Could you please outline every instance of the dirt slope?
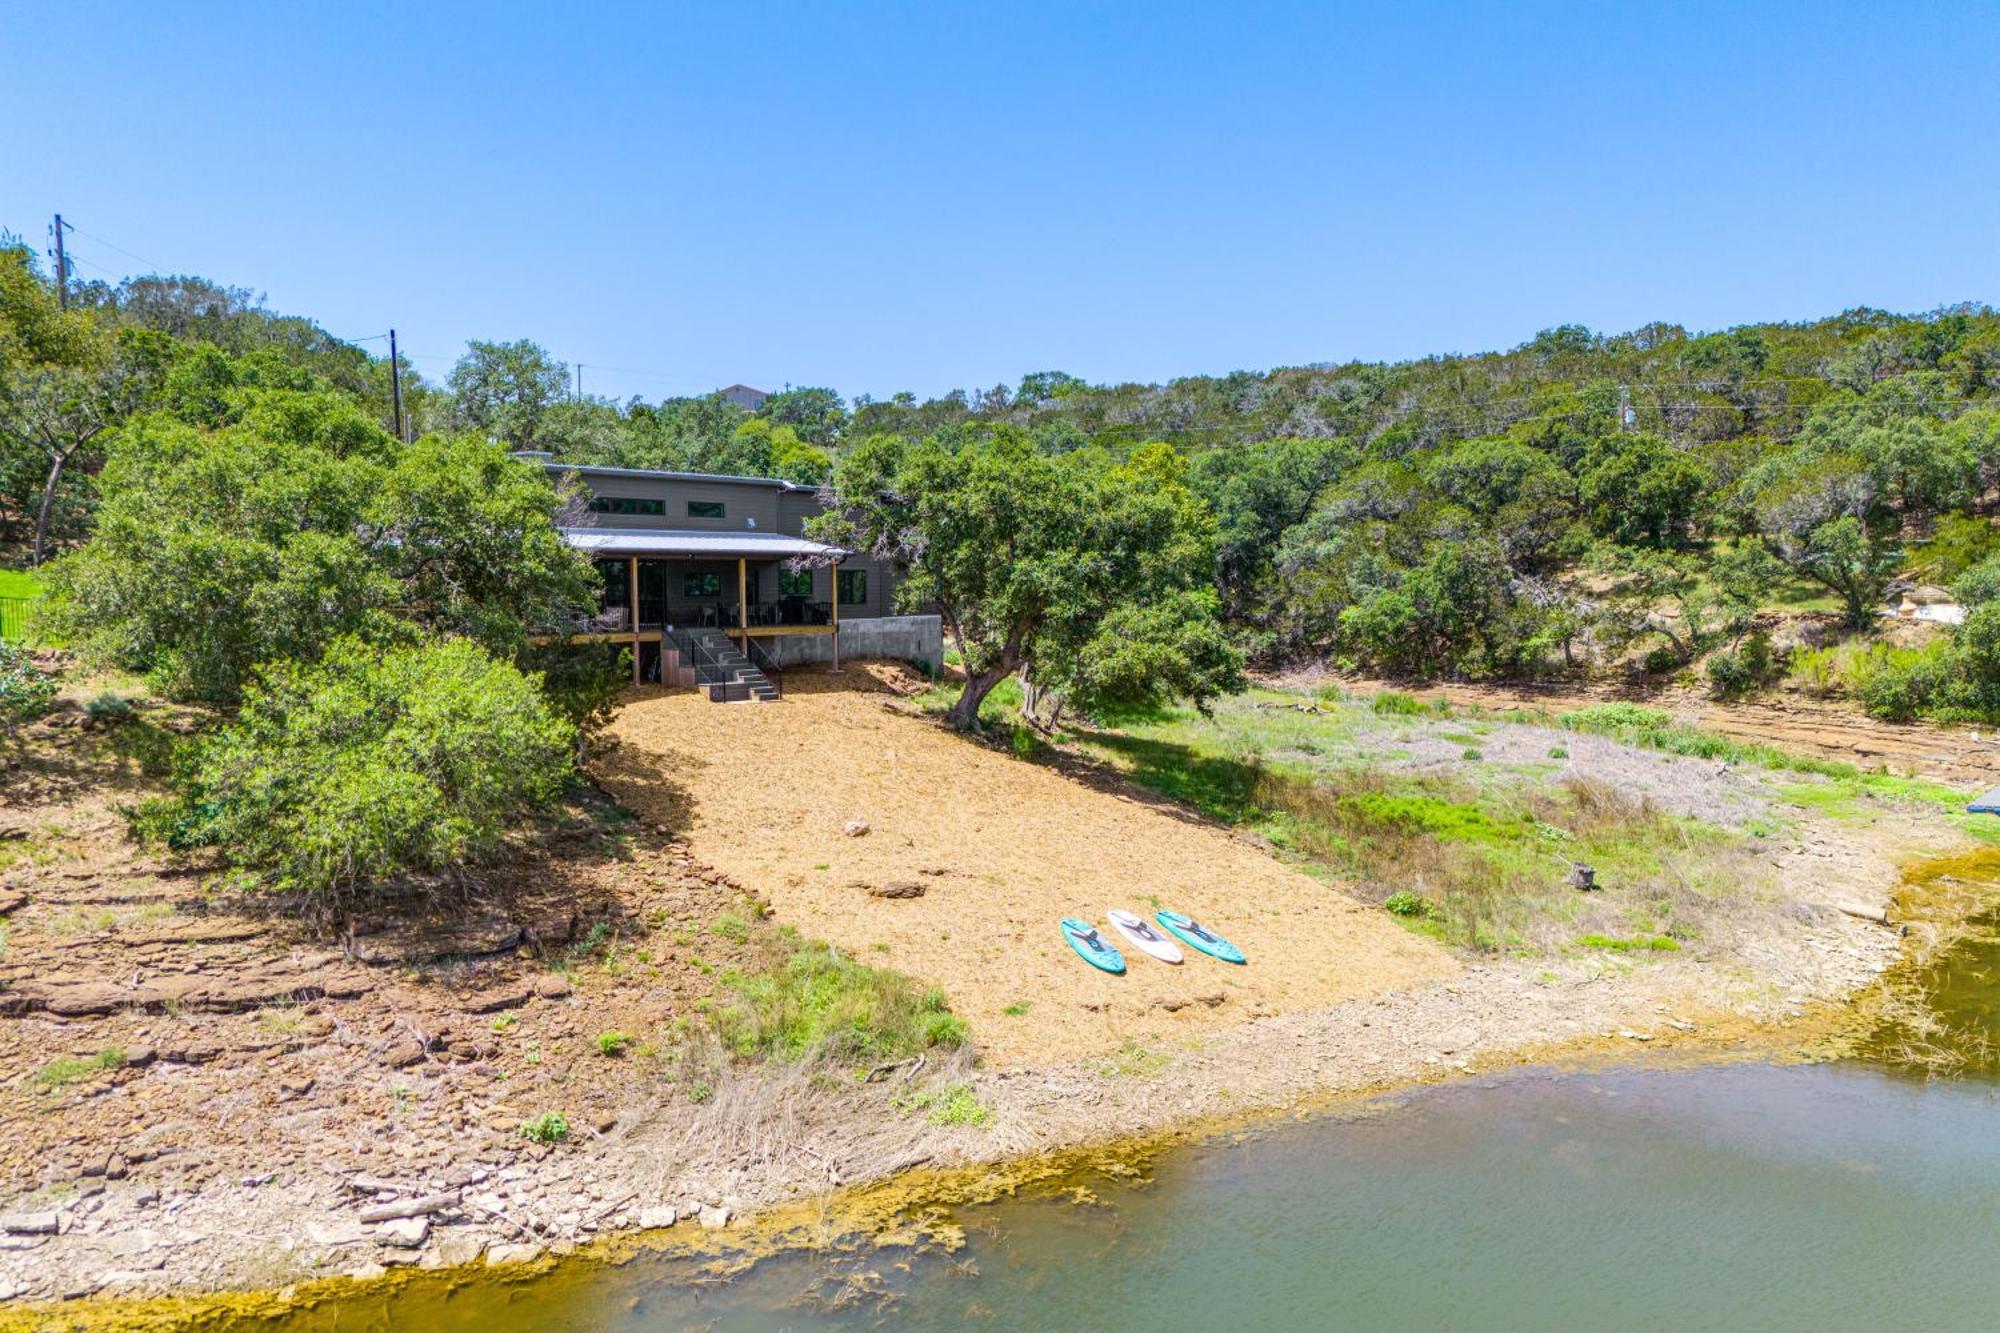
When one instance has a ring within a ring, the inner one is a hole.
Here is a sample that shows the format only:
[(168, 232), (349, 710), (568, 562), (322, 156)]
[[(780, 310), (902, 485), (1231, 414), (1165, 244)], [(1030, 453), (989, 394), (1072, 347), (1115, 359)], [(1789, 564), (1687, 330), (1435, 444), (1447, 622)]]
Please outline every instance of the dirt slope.
[[(1325, 885), (1283, 866), (1257, 845), (1166, 803), (1092, 786), (949, 734), (907, 710), (866, 668), (839, 675), (793, 672), (781, 704), (718, 706), (688, 693), (652, 693), (627, 703), (613, 729), (621, 743), (598, 767), (599, 778), (625, 803), (689, 839), (694, 855), (770, 899), (781, 922), (944, 987), (990, 1063), (1020, 1066), (1164, 1041), (1270, 1014), (1437, 980), (1459, 966), (1443, 952)], [(1196, 955), (1175, 968), (1128, 951), (1129, 973), (1113, 978), (1084, 965), (1060, 937), (1055, 923), (1067, 914), (1098, 920), (1114, 905), (1149, 914), (1156, 904), (1192, 913), (1245, 949), (1251, 965), (1236, 969)], [(877, 898), (868, 886), (922, 884), (919, 898)], [(842, 831), (856, 819), (870, 826), (860, 837)]]

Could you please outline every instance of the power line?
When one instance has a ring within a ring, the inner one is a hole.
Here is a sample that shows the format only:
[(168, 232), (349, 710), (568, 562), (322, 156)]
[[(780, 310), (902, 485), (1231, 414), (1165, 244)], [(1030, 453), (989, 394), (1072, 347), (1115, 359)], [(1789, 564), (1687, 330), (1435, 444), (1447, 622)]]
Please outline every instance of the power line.
[(71, 230), (108, 248), (147, 265), (156, 273), (166, 272), (166, 266), (122, 247), (90, 232), (71, 226)]

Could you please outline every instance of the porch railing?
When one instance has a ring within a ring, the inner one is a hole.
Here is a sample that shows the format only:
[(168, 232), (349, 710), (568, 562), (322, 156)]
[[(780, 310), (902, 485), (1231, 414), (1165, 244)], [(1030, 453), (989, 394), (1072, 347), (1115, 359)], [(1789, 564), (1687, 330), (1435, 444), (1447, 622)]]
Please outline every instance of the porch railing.
[(713, 648), (699, 635), (679, 629), (666, 629), (662, 635), (663, 642), (672, 646), (684, 654), (684, 660), (693, 668), (697, 685), (726, 682), (729, 672)]
[(782, 669), (771, 655), (756, 638), (745, 636), (743, 640), (745, 655), (756, 668), (761, 671), (779, 697), (783, 694)]

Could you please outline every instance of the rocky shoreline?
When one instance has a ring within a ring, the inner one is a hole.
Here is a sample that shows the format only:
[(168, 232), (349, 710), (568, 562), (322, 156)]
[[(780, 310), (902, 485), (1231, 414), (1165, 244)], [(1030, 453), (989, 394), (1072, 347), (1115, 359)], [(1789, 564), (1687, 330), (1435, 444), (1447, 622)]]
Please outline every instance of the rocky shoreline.
[[(200, 1293), (304, 1293), (310, 1300), (408, 1270), (523, 1273), (614, 1236), (691, 1249), (741, 1249), (899, 1224), (880, 1202), (936, 1203), (954, 1171), (1003, 1182), (1052, 1154), (1188, 1135), (1374, 1093), (1554, 1060), (1767, 1058), (1819, 1050), (1830, 1018), (1906, 953), (1912, 942), (1885, 917), (1905, 863), (1965, 845), (1936, 813), (1811, 822), (1760, 852), (1783, 895), (1726, 900), (1696, 943), (1673, 953), (1447, 958), (1421, 981), (1377, 987), (1334, 1004), (1229, 1009), (1107, 1051), (1052, 1041), (1032, 1060), (938, 1054), (873, 1071), (870, 1081), (811, 1064), (680, 1063), (682, 1052), (624, 1053), (623, 1033), (673, 1033), (713, 1000), (718, 973), (748, 957), (740, 930), (767, 906), (660, 828), (595, 812), (524, 846), (478, 898), (321, 937), (238, 896), (203, 894), (199, 877), (133, 847), (112, 804), (132, 787), (114, 767), (91, 773), (73, 746), (29, 814), (0, 810), (0, 836), (24, 851), (8, 874), (10, 947), (0, 961), (0, 1259), (0, 1327), (120, 1326), (131, 1318), (197, 1318)], [(947, 1092), (978, 1111), (952, 1124), (922, 1109)], [(525, 1132), (559, 1110), (561, 1132)]]
[(73, 1193), (58, 1207), (0, 1218), (0, 1278), (14, 1303), (101, 1299), (65, 1307), (85, 1319), (91, 1307), (171, 1293), (282, 1288), (327, 1277), (366, 1282), (399, 1267), (509, 1266), (570, 1254), (591, 1241), (635, 1230), (674, 1227), (689, 1246), (751, 1242), (763, 1210), (806, 1197), (835, 1198), (844, 1186), (885, 1179), (911, 1167), (997, 1163), (1091, 1144), (1211, 1129), (1218, 1123), (1307, 1110), (1329, 1098), (1489, 1072), (1524, 1063), (1583, 1058), (1680, 1059), (1757, 1056), (1808, 1049), (1821, 1028), (1799, 1020), (1865, 986), (1901, 955), (1896, 932), (1832, 912), (1804, 931), (1791, 955), (1813, 963), (1770, 978), (1747, 1001), (1737, 984), (1691, 965), (1551, 977), (1511, 963), (1473, 965), (1448, 982), (1309, 1012), (1263, 1017), (1139, 1071), (1098, 1059), (1064, 1067), (966, 1074), (968, 1086), (993, 1115), (987, 1128), (912, 1126), (886, 1086), (833, 1095), (752, 1075), (722, 1097), (732, 1105), (675, 1124), (642, 1118), (592, 1131), (575, 1145), (531, 1151), (524, 1160), (470, 1160), (443, 1170), (330, 1171), (309, 1161), (272, 1163), (269, 1172), (167, 1191), (134, 1177), (137, 1164), (108, 1156), (82, 1171)]

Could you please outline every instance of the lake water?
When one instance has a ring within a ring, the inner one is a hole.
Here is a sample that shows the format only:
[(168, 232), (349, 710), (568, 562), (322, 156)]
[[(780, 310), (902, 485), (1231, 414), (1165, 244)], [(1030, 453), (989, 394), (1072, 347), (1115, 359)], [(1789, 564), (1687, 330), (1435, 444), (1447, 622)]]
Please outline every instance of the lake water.
[[(770, 1258), (729, 1282), (700, 1283), (685, 1262), (645, 1258), (615, 1269), (576, 1262), (534, 1281), (426, 1285), (322, 1307), (279, 1328), (523, 1333), (527, 1330), (1050, 1329), (1481, 1329), (1976, 1329), (2000, 1326), (2000, 1087), (1989, 1075), (1930, 1083), (1888, 1064), (1858, 1062), (1800, 1067), (1738, 1066), (1517, 1076), (1408, 1094), (1352, 1117), (1276, 1125), (1238, 1140), (1178, 1150), (1155, 1162), (1144, 1182), (1087, 1181), (1099, 1204), (1024, 1198), (957, 1212), (969, 1241), (957, 1254), (888, 1250)], [(1991, 1037), (2000, 944), (1991, 929), (1975, 933), (1935, 980), (1956, 1032), (1976, 1043)]]

